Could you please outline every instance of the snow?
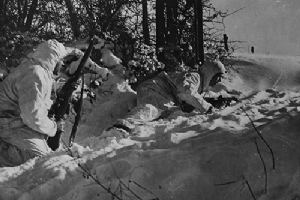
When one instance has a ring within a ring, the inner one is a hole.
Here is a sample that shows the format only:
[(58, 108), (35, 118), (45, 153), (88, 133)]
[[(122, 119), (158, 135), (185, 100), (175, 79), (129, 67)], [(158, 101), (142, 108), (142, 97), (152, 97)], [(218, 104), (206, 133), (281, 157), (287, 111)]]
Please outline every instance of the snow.
[[(97, 101), (93, 104), (85, 102), (82, 122), (79, 127), (75, 143), (70, 150), (61, 150), (44, 157), (31, 159), (22, 165), (15, 167), (0, 168), (0, 199), (20, 199), (24, 200), (45, 199), (73, 200), (96, 199), (113, 199), (111, 193), (116, 195), (115, 199), (226, 199), (249, 200), (254, 199), (246, 183), (248, 183), (256, 198), (262, 200), (273, 200), (300, 199), (300, 151), (299, 146), (300, 138), (299, 134), (300, 126), (300, 94), (299, 90), (300, 64), (300, 57), (286, 57), (238, 54), (227, 61), (231, 66), (224, 82), (231, 89), (240, 96), (241, 100), (222, 110), (216, 110), (214, 114), (204, 115), (196, 112), (186, 113), (176, 110), (166, 119), (138, 124), (132, 135), (124, 137), (118, 137), (114, 135), (102, 135), (103, 131), (114, 123), (118, 117), (123, 117), (135, 104), (135, 94), (117, 72), (97, 90)], [(275, 169), (272, 168), (272, 157), (270, 151), (255, 131), (251, 120), (273, 150), (275, 158)], [(260, 156), (263, 157), (267, 172), (267, 190), (265, 193), (265, 176)], [(256, 151), (256, 142), (261, 152)], [(67, 142), (67, 133), (63, 138)]]

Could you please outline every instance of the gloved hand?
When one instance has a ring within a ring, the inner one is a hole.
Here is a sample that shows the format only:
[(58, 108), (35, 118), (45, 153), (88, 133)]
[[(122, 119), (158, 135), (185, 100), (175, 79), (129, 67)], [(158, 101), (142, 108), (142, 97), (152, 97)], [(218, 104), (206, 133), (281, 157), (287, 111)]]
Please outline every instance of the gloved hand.
[(64, 131), (64, 127), (65, 123), (64, 120), (61, 120), (56, 122), (57, 128), (56, 134), (53, 136), (48, 138), (47, 141), (48, 146), (54, 151), (58, 149), (60, 145), (60, 139), (61, 135)]
[(210, 106), (208, 110), (207, 110), (205, 114), (211, 114), (215, 111), (214, 110), (213, 106)]
[(64, 132), (65, 125), (65, 121), (63, 120), (59, 120), (61, 121), (56, 122), (57, 126), (57, 132)]
[(188, 113), (192, 112), (195, 108), (195, 107), (189, 104), (184, 101), (183, 100), (180, 106), (183, 112), (187, 112)]
[(77, 81), (72, 83), (71, 86), (73, 90), (77, 90), (79, 86), (80, 86), (82, 81), (80, 79), (78, 80)]

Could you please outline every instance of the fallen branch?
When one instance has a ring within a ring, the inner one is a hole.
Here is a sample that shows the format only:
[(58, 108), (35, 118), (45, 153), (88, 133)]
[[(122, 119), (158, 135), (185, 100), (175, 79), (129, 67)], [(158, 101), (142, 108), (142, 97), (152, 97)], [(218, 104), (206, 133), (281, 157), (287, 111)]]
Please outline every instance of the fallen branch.
[[(97, 178), (98, 177), (93, 176), (87, 167), (85, 167), (79, 163), (78, 162), (78, 167), (89, 177), (97, 184), (101, 187), (114, 198), (118, 199), (119, 200), (123, 200), (123, 199), (111, 191), (110, 188), (107, 187), (100, 182)], [(68, 152), (71, 157), (75, 158), (75, 157), (70, 149), (66, 143), (62, 140), (61, 140), (64, 146)]]
[(248, 189), (251, 195), (254, 200), (257, 200), (255, 195), (248, 181), (245, 177), (246, 176), (242, 176), (242, 178), (244, 182), (245, 183), (246, 183)]
[(258, 154), (262, 163), (263, 167), (265, 180), (265, 184), (264, 189), (265, 193), (267, 193), (268, 183), (268, 178), (266, 166), (265, 162), (259, 148), (256, 137), (255, 140), (254, 140)]
[(217, 186), (221, 186), (228, 185), (240, 182), (240, 180), (235, 180), (237, 181), (230, 181), (222, 183), (217, 183), (213, 185)]
[[(120, 185), (120, 191), (122, 186), (136, 198), (139, 200), (143, 200), (143, 198), (141, 197), (132, 190), (129, 186), (129, 184), (127, 185), (124, 183), (118, 175), (112, 163), (110, 163), (113, 170), (115, 174), (119, 181)], [(154, 196), (154, 198), (150, 200), (159, 200), (159, 198), (150, 190), (133, 180), (129, 179), (129, 181), (127, 182), (135, 184), (138, 187), (149, 193)]]
[(129, 185), (128, 187), (125, 183), (124, 184), (122, 180), (119, 180), (121, 185), (125, 187), (128, 191), (134, 195), (137, 199), (142, 200), (144, 200), (139, 196), (131, 189), (130, 189)]
[(249, 120), (250, 120), (251, 124), (255, 130), (261, 140), (262, 140), (269, 150), (271, 154), (272, 158), (272, 167), (274, 171), (275, 169), (275, 159), (274, 154), (272, 149), (268, 143), (262, 135), (260, 131), (258, 130), (250, 116), (248, 114), (242, 106), (241, 108), (244, 113), (245, 113)]
[(256, 200), (256, 197), (249, 182), (248, 181), (245, 177), (243, 174), (240, 180), (230, 181), (227, 182), (214, 184), (216, 186), (221, 186), (228, 185), (236, 183), (242, 182), (242, 184), (246, 184), (249, 191), (253, 199)]
[(236, 13), (246, 8), (246, 6), (242, 7), (233, 11), (229, 13), (225, 13), (225, 15), (220, 15), (223, 17), (227, 17)]
[(158, 195), (156, 195), (151, 191), (145, 187), (133, 180), (129, 180), (129, 183), (133, 183), (134, 184), (145, 191), (153, 195), (154, 197), (155, 195), (155, 199), (159, 200), (160, 199), (156, 196)]

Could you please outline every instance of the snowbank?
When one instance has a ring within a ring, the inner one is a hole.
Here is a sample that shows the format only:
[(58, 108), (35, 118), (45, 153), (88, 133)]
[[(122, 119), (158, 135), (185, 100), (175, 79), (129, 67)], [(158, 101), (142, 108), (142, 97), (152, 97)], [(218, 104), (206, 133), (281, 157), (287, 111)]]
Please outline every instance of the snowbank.
[[(77, 145), (69, 152), (56, 152), (46, 157), (33, 159), (15, 168), (0, 168), (0, 199), (58, 199), (63, 200), (112, 199), (112, 193), (115, 199), (196, 199), (238, 199), (284, 200), (300, 199), (300, 150), (298, 146), (300, 139), (299, 133), (300, 127), (300, 93), (297, 89), (299, 85), (297, 81), (300, 69), (297, 58), (282, 58), (247, 55), (243, 54), (235, 57), (228, 61), (232, 65), (226, 80), (229, 87), (239, 92), (242, 99), (239, 103), (210, 115), (201, 115), (197, 112), (187, 113), (176, 111), (166, 119), (138, 125), (133, 134), (129, 138), (101, 137), (102, 130), (114, 121), (117, 116), (121, 116), (128, 111), (130, 101), (123, 99), (127, 94), (129, 99), (135, 96), (122, 80), (112, 89), (112, 93), (104, 93), (104, 89), (110, 88), (109, 84), (99, 90), (98, 95), (104, 95), (93, 105), (86, 106), (84, 118), (78, 132)], [(274, 164), (270, 150), (255, 130), (251, 120), (271, 149), (274, 156)]]

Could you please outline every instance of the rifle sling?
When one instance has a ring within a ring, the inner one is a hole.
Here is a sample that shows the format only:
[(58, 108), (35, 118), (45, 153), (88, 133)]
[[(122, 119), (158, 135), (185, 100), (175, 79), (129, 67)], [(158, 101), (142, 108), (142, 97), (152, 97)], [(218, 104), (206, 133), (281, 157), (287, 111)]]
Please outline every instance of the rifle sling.
[[(74, 74), (63, 86), (60, 92), (57, 97), (57, 98), (55, 102), (51, 107), (49, 113), (49, 114), (53, 115), (56, 121), (62, 120), (68, 109), (70, 99), (75, 89), (72, 85), (78, 81), (82, 73), (81, 72), (92, 51), (96, 39), (92, 38), (87, 50), (86, 51), (77, 69)], [(63, 134), (63, 130), (58, 130), (55, 136), (53, 137), (49, 137), (47, 141), (47, 142), (49, 146), (52, 150), (56, 150), (59, 146), (61, 135)], [(76, 128), (75, 133), (77, 129), (78, 128)]]
[(76, 113), (75, 121), (73, 125), (71, 133), (69, 137), (69, 147), (71, 147), (75, 139), (76, 134), (78, 125), (81, 119), (81, 110), (83, 105), (83, 101), (84, 85), (84, 75), (82, 75), (82, 81), (81, 90), (80, 94), (79, 105), (78, 109)]

